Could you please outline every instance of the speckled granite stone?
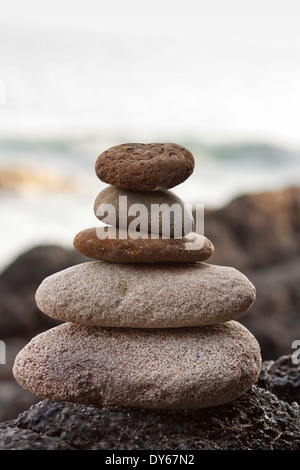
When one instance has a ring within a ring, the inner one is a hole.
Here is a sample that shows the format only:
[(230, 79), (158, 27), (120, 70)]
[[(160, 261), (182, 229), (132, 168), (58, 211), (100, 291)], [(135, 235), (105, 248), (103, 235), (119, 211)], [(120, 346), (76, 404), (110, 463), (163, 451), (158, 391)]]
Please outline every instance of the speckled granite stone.
[(215, 324), (237, 318), (249, 308), (255, 299), (255, 287), (243, 274), (233, 268), (210, 265), (205, 263), (183, 264), (120, 264), (95, 261), (80, 264), (54, 274), (43, 281), (36, 293), (36, 301), (39, 308), (46, 314), (56, 319), (83, 324), (110, 327), (162, 328), (167, 327), (197, 326)]
[(86, 327), (69, 323), (58, 326), (35, 337), (17, 356), (13, 371), (16, 379), (23, 387), (43, 398), (49, 398), (60, 401), (132, 407), (174, 409), (187, 408), (203, 408), (227, 403), (243, 395), (258, 378), (261, 365), (260, 349), (258, 343), (249, 331), (237, 322), (232, 321), (224, 324), (199, 328), (167, 329), (127, 329)]

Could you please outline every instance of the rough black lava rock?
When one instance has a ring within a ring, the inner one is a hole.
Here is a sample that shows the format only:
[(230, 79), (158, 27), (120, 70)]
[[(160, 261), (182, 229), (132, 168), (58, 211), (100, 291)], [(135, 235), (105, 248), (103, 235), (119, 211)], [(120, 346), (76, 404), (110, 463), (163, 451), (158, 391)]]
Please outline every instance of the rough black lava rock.
[(183, 450), (203, 449), (216, 450), (249, 450), (253, 449), (270, 450), (300, 450), (299, 406), (295, 403), (291, 406), (264, 389), (254, 386), (242, 398), (224, 406), (192, 411), (174, 411), (102, 408), (71, 403), (61, 403), (45, 400), (33, 406), (16, 420), (0, 425), (0, 449), (37, 449), (120, 450), (162, 449)]
[(257, 384), (274, 394), (280, 399), (290, 403), (296, 402), (300, 405), (300, 364), (293, 364), (291, 354), (286, 356), (282, 356), (275, 361), (272, 360), (268, 361), (264, 361), (262, 367), (259, 379)]

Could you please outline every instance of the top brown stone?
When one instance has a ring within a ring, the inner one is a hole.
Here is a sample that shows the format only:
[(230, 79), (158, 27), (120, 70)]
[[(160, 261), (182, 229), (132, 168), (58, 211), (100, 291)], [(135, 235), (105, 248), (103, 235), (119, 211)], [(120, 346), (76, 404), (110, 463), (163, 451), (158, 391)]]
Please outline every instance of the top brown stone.
[(193, 155), (186, 149), (179, 145), (171, 143), (153, 143), (149, 144), (133, 143), (128, 143), (115, 146), (102, 153), (97, 159), (95, 167), (96, 173), (99, 179), (104, 182), (124, 189), (143, 190), (153, 190), (158, 189), (163, 190), (171, 188), (183, 182), (192, 174), (195, 164)]

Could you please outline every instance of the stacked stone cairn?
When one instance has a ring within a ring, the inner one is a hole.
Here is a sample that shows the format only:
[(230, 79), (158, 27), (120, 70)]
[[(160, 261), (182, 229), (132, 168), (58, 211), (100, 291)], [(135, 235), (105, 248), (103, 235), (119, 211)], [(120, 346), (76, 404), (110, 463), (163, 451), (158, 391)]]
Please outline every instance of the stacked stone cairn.
[[(95, 212), (103, 226), (84, 230), (75, 237), (74, 246), (82, 254), (95, 260), (71, 267), (46, 278), (37, 290), (36, 299), (38, 307), (49, 316), (65, 322), (33, 338), (17, 356), (14, 367), (15, 378), (25, 388), (42, 398), (105, 406), (175, 409), (203, 408), (227, 403), (243, 395), (257, 379), (261, 368), (260, 348), (256, 340), (248, 330), (235, 320), (248, 310), (255, 299), (255, 288), (245, 276), (233, 268), (211, 265), (203, 262), (213, 254), (213, 244), (201, 234), (184, 232), (193, 222), (193, 216), (180, 199), (169, 190), (187, 179), (194, 170), (194, 159), (191, 153), (178, 144), (124, 144), (111, 148), (99, 156), (96, 163), (96, 175), (104, 182), (110, 184), (95, 199)], [(170, 237), (164, 236), (162, 218), (152, 224), (151, 211), (135, 214), (132, 205), (141, 203), (150, 210), (152, 204), (179, 204), (182, 210), (182, 220), (170, 217)], [(130, 224), (137, 225), (137, 219), (140, 225), (133, 232), (141, 236), (130, 236)], [(182, 229), (182, 238), (173, 237), (179, 225)], [(193, 249), (187, 249), (187, 242), (192, 243)], [(119, 203), (127, 199), (127, 207)], [(112, 206), (115, 211), (102, 210)]]

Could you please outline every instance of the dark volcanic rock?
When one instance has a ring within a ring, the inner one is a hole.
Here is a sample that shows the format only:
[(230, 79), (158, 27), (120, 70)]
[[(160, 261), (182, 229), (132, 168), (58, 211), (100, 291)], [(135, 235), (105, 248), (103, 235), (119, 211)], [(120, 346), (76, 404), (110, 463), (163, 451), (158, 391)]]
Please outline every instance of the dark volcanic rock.
[(16, 381), (12, 379), (13, 380), (0, 381), (0, 422), (2, 422), (16, 417), (20, 413), (27, 409), (32, 405), (37, 403), (40, 399), (40, 398), (28, 391), (23, 389)]
[(35, 303), (35, 293), (39, 285), (47, 276), (71, 266), (83, 262), (87, 259), (72, 249), (68, 250), (57, 246), (39, 246), (28, 251), (17, 258), (0, 276), (0, 323), (1, 339), (18, 336), (22, 337), (29, 338), (50, 327), (57, 325), (58, 323), (40, 312)]
[(215, 247), (215, 253), (212, 258), (213, 264), (229, 265), (245, 271), (287, 261), (286, 260), (300, 255), (300, 187), (296, 187), (277, 192), (247, 195), (235, 199), (225, 207), (221, 209), (207, 212), (205, 216), (205, 236), (212, 240)]
[(208, 263), (232, 266), (243, 272), (253, 283), (257, 290), (257, 299), (249, 313), (239, 320), (254, 334), (261, 346), (263, 359), (269, 359), (291, 353), (291, 344), (296, 339), (300, 339), (300, 321), (299, 317), (300, 305), (300, 187), (272, 193), (255, 194), (239, 197), (223, 208), (215, 211), (207, 211), (205, 218), (205, 235), (214, 243), (215, 251)]
[(300, 403), (300, 364), (293, 364), (291, 355), (281, 357), (275, 361), (264, 361), (258, 382), (258, 385), (273, 393), (282, 400), (290, 403), (295, 402)]
[(5, 430), (3, 432), (3, 425), (0, 425), (0, 450), (73, 450), (73, 448), (64, 442), (61, 442), (59, 438), (53, 437), (49, 437), (45, 435), (39, 435), (31, 431), (12, 427), (4, 428)]
[(257, 339), (261, 347), (263, 359), (267, 360), (285, 354), (290, 354), (292, 351), (291, 347), (294, 340), (300, 339), (300, 319), (299, 315), (300, 307), (300, 257), (282, 262), (282, 263), (246, 273), (247, 277), (252, 281), (256, 288), (257, 292), (257, 298), (247, 315), (243, 316), (240, 320), (254, 335)]
[(23, 389), (15, 380), (12, 373), (12, 369), (15, 358), (18, 353), (26, 344), (27, 340), (23, 338), (9, 338), (5, 340), (6, 348), (6, 364), (0, 364), (0, 422), (14, 418), (20, 413), (29, 408), (33, 404), (38, 403), (39, 398), (28, 391)]
[(40, 246), (30, 250), (19, 257), (0, 275), (0, 339), (5, 341), (6, 347), (6, 364), (0, 364), (0, 421), (14, 418), (22, 411), (39, 400), (36, 396), (22, 388), (15, 380), (12, 374), (12, 367), (17, 354), (33, 336), (60, 323), (42, 313), (36, 305), (35, 298), (36, 290), (45, 277), (70, 266), (84, 262), (86, 259), (74, 250), (67, 250), (57, 246)]
[(289, 405), (263, 389), (254, 386), (241, 398), (224, 406), (192, 411), (176, 411), (100, 408), (71, 403), (61, 403), (45, 400), (32, 407), (21, 415), (17, 420), (0, 425), (0, 449), (13, 449), (18, 448), (35, 449), (39, 448), (52, 449), (58, 444), (60, 448), (121, 450), (126, 449), (169, 449), (176, 450), (195, 449), (248, 450), (255, 449), (270, 450), (274, 449), (291, 450), (300, 450), (299, 407)]

